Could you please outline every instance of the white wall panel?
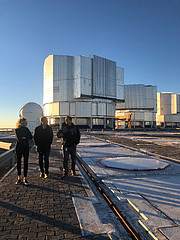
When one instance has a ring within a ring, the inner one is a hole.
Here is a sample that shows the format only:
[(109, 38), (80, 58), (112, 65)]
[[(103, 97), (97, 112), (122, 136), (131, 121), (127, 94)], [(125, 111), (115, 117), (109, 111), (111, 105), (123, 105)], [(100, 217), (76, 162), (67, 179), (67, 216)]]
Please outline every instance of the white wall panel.
[(116, 63), (107, 59), (105, 59), (105, 96), (113, 98), (116, 98)]
[(98, 114), (98, 103), (92, 103), (92, 116), (97, 116)]
[(118, 67), (116, 67), (116, 84), (118, 85), (122, 85), (123, 87), (124, 83), (124, 68)]
[(177, 114), (177, 95), (175, 94), (171, 94), (171, 114)]
[(76, 102), (76, 117), (91, 117), (91, 102)]
[(73, 78), (72, 80), (68, 80), (54, 81), (54, 88), (57, 87), (59, 91), (53, 94), (54, 96), (53, 102), (54, 101), (68, 101), (73, 100)]
[(61, 102), (60, 105), (60, 115), (64, 115), (62, 116), (69, 115), (70, 114), (69, 109), (69, 102)]
[(98, 115), (105, 116), (106, 114), (106, 103), (98, 103)]
[(118, 85), (116, 87), (116, 95), (117, 99), (122, 99), (123, 101), (124, 97), (124, 86)]
[(180, 113), (180, 94), (177, 94), (177, 113)]
[(53, 61), (53, 80), (64, 80), (73, 79), (73, 57), (71, 56), (55, 55), (54, 54)]
[(75, 116), (75, 102), (71, 103), (73, 102), (70, 102), (70, 116)]
[(93, 95), (98, 96), (105, 96), (105, 59), (100, 57), (94, 56), (93, 57)]
[(53, 55), (48, 56), (45, 60), (44, 65), (44, 71), (43, 88), (43, 104), (53, 102)]
[(115, 104), (113, 103), (107, 103), (107, 117), (115, 117)]

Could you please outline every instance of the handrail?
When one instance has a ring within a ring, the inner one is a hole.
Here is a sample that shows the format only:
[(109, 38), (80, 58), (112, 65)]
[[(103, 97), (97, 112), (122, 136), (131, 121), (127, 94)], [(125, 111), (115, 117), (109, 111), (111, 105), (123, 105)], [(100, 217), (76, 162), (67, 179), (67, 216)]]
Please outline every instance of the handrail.
[(13, 144), (11, 143), (5, 142), (1, 142), (0, 140), (0, 148), (7, 150), (10, 150), (11, 149)]
[(10, 161), (10, 165), (13, 166), (14, 165), (15, 157), (15, 147), (10, 150), (4, 153), (0, 154), (0, 167), (6, 163), (6, 162)]

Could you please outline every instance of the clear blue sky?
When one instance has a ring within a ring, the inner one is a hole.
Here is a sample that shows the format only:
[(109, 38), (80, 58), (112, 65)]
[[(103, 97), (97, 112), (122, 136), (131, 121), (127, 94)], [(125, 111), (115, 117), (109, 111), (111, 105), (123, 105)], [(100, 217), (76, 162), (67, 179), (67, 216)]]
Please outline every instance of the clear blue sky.
[(27, 0), (0, 0), (0, 127), (13, 127), (18, 117), (20, 107), (30, 101), (36, 102), (42, 106), (43, 102), (43, 66), (44, 60), (49, 54), (62, 55), (84, 55), (95, 54), (116, 61), (118, 66), (125, 68), (125, 84), (144, 84), (157, 85), (159, 92), (168, 91), (180, 93), (180, 0)]

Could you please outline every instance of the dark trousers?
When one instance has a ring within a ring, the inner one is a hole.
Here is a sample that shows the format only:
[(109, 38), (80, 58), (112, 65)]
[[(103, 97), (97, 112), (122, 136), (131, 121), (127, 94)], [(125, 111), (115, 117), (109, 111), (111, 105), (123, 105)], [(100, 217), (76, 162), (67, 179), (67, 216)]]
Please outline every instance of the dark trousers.
[(67, 176), (68, 172), (68, 165), (69, 155), (71, 155), (71, 159), (72, 161), (71, 166), (71, 170), (75, 171), (76, 155), (76, 146), (72, 146), (67, 148), (67, 147), (64, 146), (63, 149), (63, 159), (64, 157), (63, 166), (63, 171)]
[(17, 146), (16, 148), (17, 162), (17, 169), (19, 177), (21, 174), (21, 161), (23, 155), (24, 161), (24, 177), (27, 177), (28, 166), (29, 150), (29, 149), (22, 148), (21, 146)]
[[(40, 170), (42, 173), (43, 175), (44, 173), (44, 167), (45, 169), (45, 174), (47, 174), (48, 176), (49, 170), (49, 158), (50, 150), (48, 149), (49, 150), (40, 151), (39, 154), (39, 162)], [(43, 161), (44, 159), (44, 163), (43, 165)]]

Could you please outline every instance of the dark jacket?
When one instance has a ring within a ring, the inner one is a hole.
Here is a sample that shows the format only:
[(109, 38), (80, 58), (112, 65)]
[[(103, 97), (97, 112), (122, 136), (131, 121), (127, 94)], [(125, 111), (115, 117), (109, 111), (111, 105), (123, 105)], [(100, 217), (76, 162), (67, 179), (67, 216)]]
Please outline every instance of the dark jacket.
[(37, 146), (37, 151), (39, 152), (43, 151), (50, 150), (53, 139), (53, 133), (52, 129), (48, 124), (44, 130), (41, 124), (40, 126), (36, 127), (34, 133), (34, 139), (35, 143)]
[(16, 148), (22, 148), (26, 150), (29, 150), (29, 145), (28, 140), (32, 139), (32, 135), (29, 129), (26, 127), (21, 126), (21, 127), (15, 129), (16, 142)]
[(80, 140), (80, 132), (78, 127), (72, 123), (71, 126), (68, 126), (65, 122), (63, 123), (61, 128), (57, 134), (58, 139), (59, 138), (61, 137), (60, 134), (64, 135), (62, 136), (62, 140), (63, 138), (62, 145), (65, 147), (69, 147), (79, 144)]

